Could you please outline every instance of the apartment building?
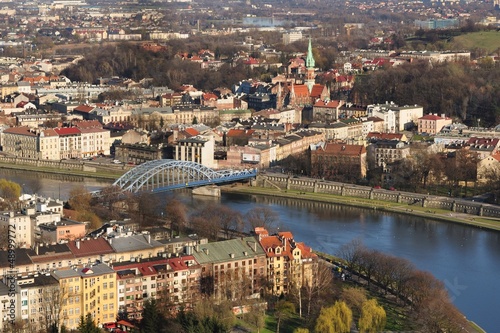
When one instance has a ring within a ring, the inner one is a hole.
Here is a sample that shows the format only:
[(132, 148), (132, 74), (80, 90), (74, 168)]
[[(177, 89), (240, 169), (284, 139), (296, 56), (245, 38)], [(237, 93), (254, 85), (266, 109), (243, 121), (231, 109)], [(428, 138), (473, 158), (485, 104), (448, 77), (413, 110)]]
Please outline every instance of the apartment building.
[(16, 278), (16, 292), (18, 308), (17, 318), (28, 324), (32, 327), (36, 327), (43, 330), (49, 330), (52, 324), (62, 325), (62, 313), (65, 293), (59, 287), (58, 281), (48, 273), (46, 274), (23, 275)]
[(372, 168), (381, 167), (385, 170), (386, 166), (396, 161), (401, 160), (405, 158), (410, 155), (410, 147), (402, 141), (394, 140), (379, 140), (369, 145), (367, 148), (368, 161), (370, 161), (369, 167)]
[(334, 177), (338, 175), (345, 176), (351, 175), (355, 178), (362, 178), (366, 176), (367, 168), (366, 149), (364, 145), (352, 145), (344, 143), (322, 143), (318, 145), (311, 145), (310, 155), (311, 171), (313, 177), (320, 177), (325, 178)]
[(60, 288), (67, 296), (65, 301), (62, 305), (63, 322), (67, 329), (76, 329), (81, 315), (91, 314), (94, 320), (97, 325), (102, 325), (106, 323), (115, 322), (117, 314), (116, 279), (116, 272), (108, 266), (104, 264), (95, 264), (88, 267), (71, 269), (57, 270), (51, 274), (59, 283)]
[(368, 117), (378, 117), (384, 119), (385, 125), (384, 132), (398, 132), (412, 129), (417, 123), (419, 118), (423, 116), (423, 107), (416, 105), (408, 106), (410, 105), (401, 106), (395, 105), (394, 102), (383, 104), (368, 105), (367, 110)]
[(181, 161), (186, 161), (195, 162), (203, 165), (210, 168), (215, 168), (214, 153), (215, 142), (213, 137), (209, 136), (203, 136), (200, 135), (189, 138), (183, 139), (178, 140), (175, 149), (175, 159)]
[(295, 242), (292, 232), (280, 232), (276, 235), (269, 235), (268, 231), (264, 228), (259, 227), (254, 230), (258, 237), (259, 242), (265, 252), (267, 261), (267, 279), (271, 284), (271, 290), (274, 295), (287, 294), (293, 286), (299, 288), (312, 282), (314, 267), (317, 263), (317, 255), (312, 253), (311, 249), (304, 244)]
[(422, 117), (418, 118), (418, 133), (426, 133), (430, 135), (434, 135), (441, 131), (442, 128), (448, 125), (452, 125), (452, 119), (443, 114), (439, 116), (436, 114), (429, 114)]
[(243, 237), (242, 238), (223, 241), (195, 246), (192, 254), (195, 259), (201, 266), (201, 293), (214, 296), (218, 300), (230, 299), (234, 300), (243, 298), (261, 293), (267, 275), (266, 266), (266, 254), (255, 237)]
[(9, 234), (9, 237), (14, 237), (16, 246), (28, 248), (33, 244), (34, 236), (34, 223), (29, 215), (17, 212), (12, 211), (8, 212), (3, 212), (0, 216), (0, 228), (1, 232), (5, 234)]

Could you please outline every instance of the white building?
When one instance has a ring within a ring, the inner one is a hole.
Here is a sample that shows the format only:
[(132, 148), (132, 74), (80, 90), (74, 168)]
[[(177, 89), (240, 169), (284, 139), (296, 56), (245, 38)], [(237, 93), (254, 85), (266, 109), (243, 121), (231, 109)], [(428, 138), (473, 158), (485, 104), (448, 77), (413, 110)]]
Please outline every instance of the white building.
[(368, 105), (367, 112), (369, 117), (378, 117), (384, 120), (384, 131), (387, 132), (394, 133), (406, 130), (409, 130), (416, 126), (418, 119), (423, 116), (423, 107), (417, 105), (409, 106), (407, 105), (400, 107), (392, 102), (384, 104)]
[(302, 31), (297, 30), (293, 30), (291, 31), (285, 32), (282, 37), (283, 44), (286, 45), (290, 44), (296, 41), (302, 40), (303, 37), (302, 32)]
[(214, 160), (214, 151), (215, 141), (213, 137), (209, 136), (203, 136), (199, 135), (186, 139), (178, 140), (177, 144), (175, 148), (175, 159), (182, 161), (189, 161), (198, 163), (210, 168), (215, 168), (216, 164)]
[(16, 212), (11, 211), (9, 212), (3, 212), (0, 216), (0, 229), (2, 233), (8, 234), (10, 239), (12, 237), (15, 241), (16, 246), (21, 247), (28, 248), (33, 244), (34, 232), (34, 228), (33, 223), (29, 215), (23, 214)]

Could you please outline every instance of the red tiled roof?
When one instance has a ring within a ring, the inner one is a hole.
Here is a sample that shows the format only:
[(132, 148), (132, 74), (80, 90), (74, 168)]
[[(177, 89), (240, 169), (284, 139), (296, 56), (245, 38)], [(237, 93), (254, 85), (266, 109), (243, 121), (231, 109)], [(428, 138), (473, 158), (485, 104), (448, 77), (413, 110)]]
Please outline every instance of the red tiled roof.
[(417, 119), (421, 120), (419, 119), (426, 120), (436, 120), (451, 119), (447, 117), (444, 118), (440, 116), (431, 114), (427, 114), (429, 115), (426, 115)]
[(393, 133), (384, 133), (374, 132), (370, 132), (369, 134), (368, 132), (367, 138), (374, 138), (384, 140), (402, 140), (403, 136), (403, 134)]
[(78, 128), (74, 127), (66, 127), (64, 128), (58, 128), (54, 129), (59, 136), (70, 135), (80, 134), (81, 132)]
[(497, 146), (499, 142), (499, 139), (497, 138), (483, 138), (471, 137), (467, 142), (468, 145), (484, 145)]
[(77, 257), (82, 257), (102, 254), (106, 254), (113, 253), (114, 251), (107, 241), (103, 238), (98, 238), (94, 239), (80, 240), (79, 242), (80, 244), (78, 249), (77, 245), (77, 241), (69, 241), (68, 246), (73, 254)]
[(314, 107), (319, 107), (332, 108), (336, 108), (340, 105), (340, 101), (336, 100), (333, 100), (326, 102), (322, 100), (318, 100), (314, 105)]
[(167, 259), (167, 262), (174, 271), (186, 270), (190, 267), (185, 263), (188, 261), (195, 261), (196, 263), (194, 256), (190, 255), (186, 256), (185, 256), (177, 258), (173, 258)]
[(83, 112), (88, 113), (94, 109), (94, 107), (86, 105), (81, 105), (77, 107), (73, 110), (79, 112)]
[(231, 129), (227, 132), (226, 136), (229, 137), (240, 137), (245, 136), (250, 137), (256, 131), (254, 130), (232, 129)]
[(196, 136), (196, 135), (200, 134), (200, 132), (193, 128), (189, 127), (190, 128), (186, 128), (185, 131), (187, 133), (192, 136)]
[(305, 245), (304, 243), (300, 242), (301, 243), (296, 243), (296, 247), (300, 249), (301, 251), (301, 257), (304, 258), (317, 258), (317, 256), (316, 254), (312, 252), (311, 248)]
[(87, 128), (101, 128), (102, 130), (102, 125), (99, 121), (95, 120), (89, 120), (87, 121), (80, 121), (75, 123), (75, 126), (80, 129)]
[(216, 95), (212, 93), (207, 93), (203, 94), (203, 100), (207, 101), (208, 100), (216, 100), (218, 99), (217, 95)]
[(288, 239), (293, 239), (293, 234), (291, 232), (287, 231), (285, 232), (279, 232), (278, 235)]
[(315, 97), (320, 97), (325, 87), (324, 85), (318, 84), (314, 84), (311, 90), (310, 96)]
[(309, 91), (307, 86), (305, 85), (294, 85), (294, 92), (297, 97), (300, 97), (309, 96)]

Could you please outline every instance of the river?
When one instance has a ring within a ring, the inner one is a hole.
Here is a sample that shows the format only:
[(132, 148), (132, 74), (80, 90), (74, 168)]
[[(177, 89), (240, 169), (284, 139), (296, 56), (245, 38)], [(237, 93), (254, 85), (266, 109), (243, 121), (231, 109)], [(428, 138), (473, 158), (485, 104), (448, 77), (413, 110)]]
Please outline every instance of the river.
[[(257, 205), (266, 205), (278, 212), (281, 220), (281, 230), (291, 230), (298, 241), (302, 241), (313, 248), (327, 253), (336, 254), (341, 246), (359, 237), (367, 247), (375, 249), (411, 260), (419, 269), (428, 271), (444, 282), (455, 305), (471, 320), (477, 323), (488, 332), (499, 332), (500, 318), (497, 313), (500, 306), (500, 293), (498, 280), (500, 272), (500, 232), (489, 231), (467, 226), (398, 214), (380, 212), (367, 209), (289, 199), (224, 193), (220, 199), (192, 196), (186, 192), (174, 193), (195, 207), (204, 204), (212, 204), (216, 200), (242, 213), (246, 212)], [(72, 187), (82, 183), (88, 190), (95, 190), (109, 183), (102, 182), (87, 178), (56, 178), (48, 179), (39, 174), (26, 174), (0, 169), (0, 176), (19, 182), (29, 194), (29, 187), (38, 188), (40, 194), (66, 199)], [(36, 179), (35, 185), (31, 185), (30, 176)]]

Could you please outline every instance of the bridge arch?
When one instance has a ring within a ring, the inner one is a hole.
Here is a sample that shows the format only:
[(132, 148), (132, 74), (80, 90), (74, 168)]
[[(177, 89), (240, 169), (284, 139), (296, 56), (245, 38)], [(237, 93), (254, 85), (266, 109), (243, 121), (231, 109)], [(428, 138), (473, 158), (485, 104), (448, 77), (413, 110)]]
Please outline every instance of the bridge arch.
[(169, 159), (164, 159), (160, 160), (155, 160), (144, 163), (130, 170), (115, 181), (113, 185), (118, 186), (124, 191), (135, 193), (142, 191), (159, 192), (173, 190), (179, 188), (194, 187), (212, 184), (222, 183), (253, 178), (257, 173), (257, 169), (245, 170), (215, 170), (194, 162), (173, 160)]

